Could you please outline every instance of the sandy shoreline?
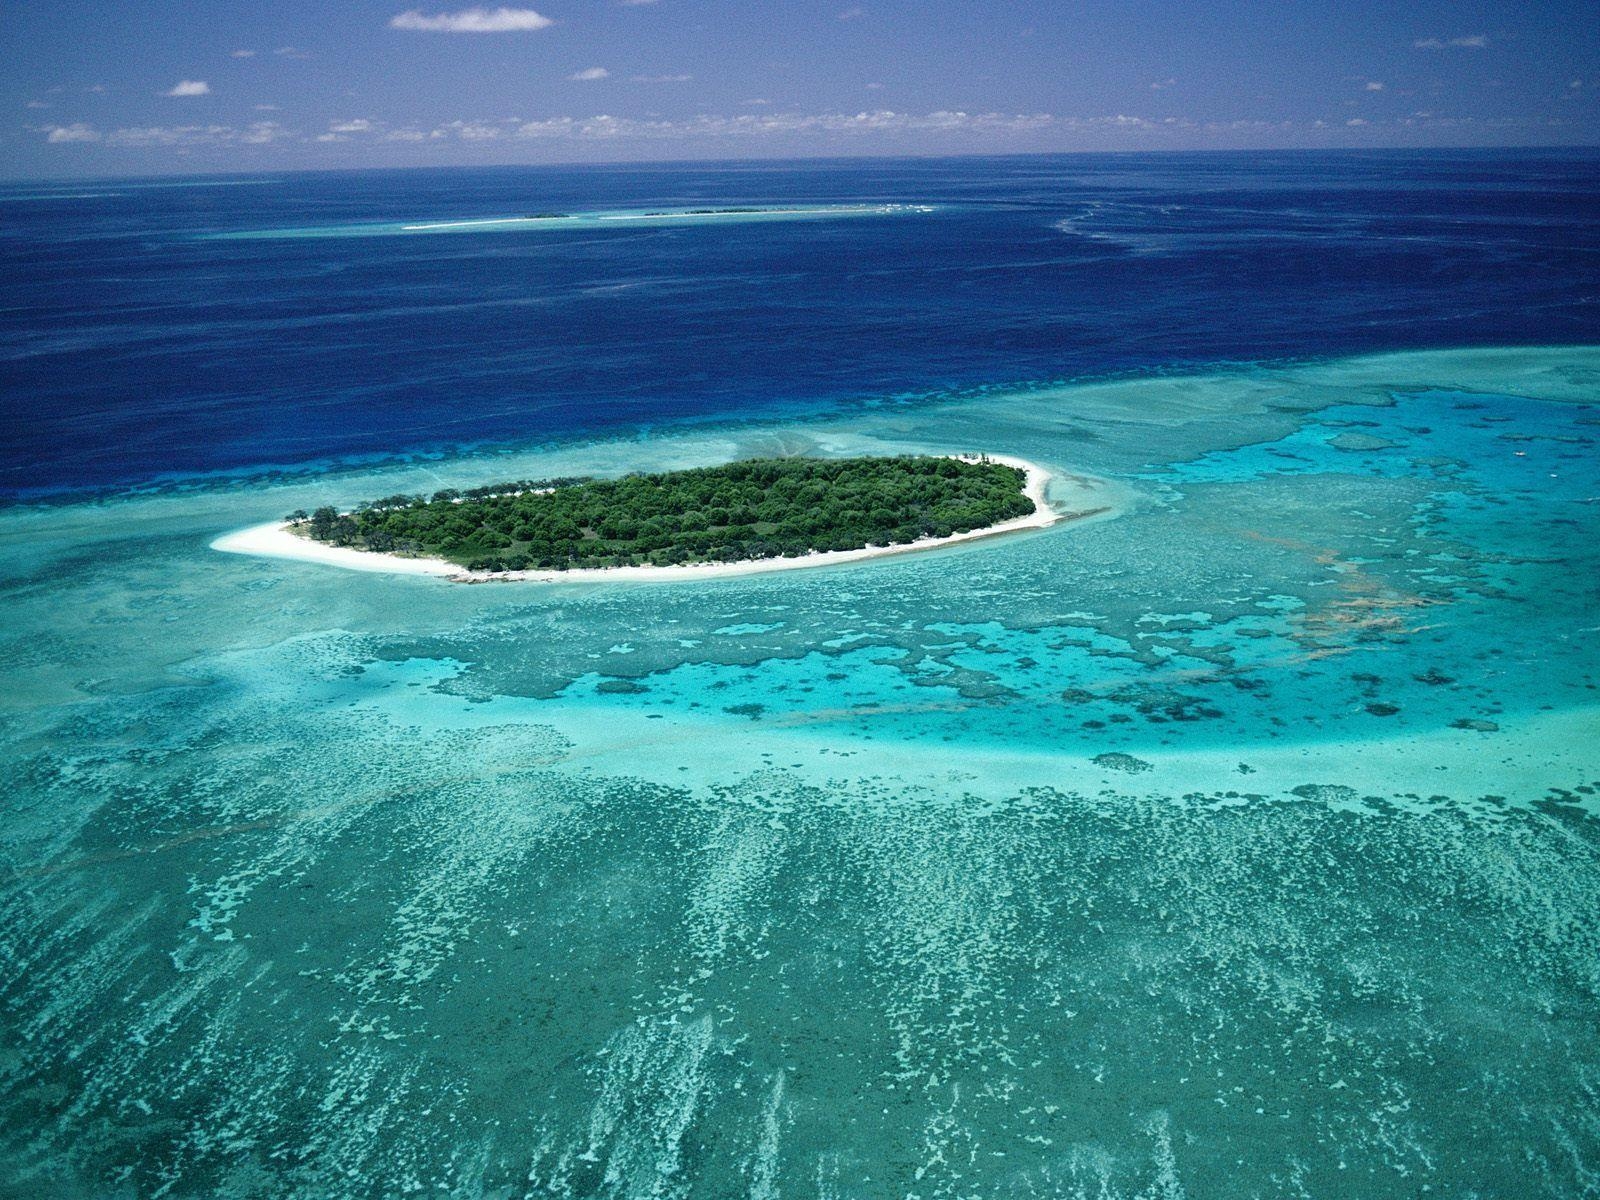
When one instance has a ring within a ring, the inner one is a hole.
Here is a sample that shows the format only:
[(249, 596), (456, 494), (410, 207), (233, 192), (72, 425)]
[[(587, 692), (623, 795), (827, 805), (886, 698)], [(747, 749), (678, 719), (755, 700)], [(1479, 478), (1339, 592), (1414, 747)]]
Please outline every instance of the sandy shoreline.
[[(1035, 513), (977, 530), (891, 546), (872, 546), (846, 551), (813, 552), (801, 556), (734, 562), (495, 572), (470, 571), (456, 563), (434, 558), (414, 558), (327, 545), (290, 532), (286, 523), (276, 522), (254, 526), (221, 536), (211, 543), (212, 550), (317, 563), (357, 571), (438, 576), (458, 582), (520, 581), (539, 582), (660, 581), (697, 580), (835, 565), (934, 549), (1013, 532), (1046, 528), (1077, 514), (1062, 514), (1051, 506), (1045, 494), (1052, 477), (1045, 469), (1027, 460), (999, 455), (986, 455), (989, 460), (1021, 469), (1027, 474), (1023, 493), (1035, 502)], [(956, 456), (967, 461), (977, 461), (971, 456)]]

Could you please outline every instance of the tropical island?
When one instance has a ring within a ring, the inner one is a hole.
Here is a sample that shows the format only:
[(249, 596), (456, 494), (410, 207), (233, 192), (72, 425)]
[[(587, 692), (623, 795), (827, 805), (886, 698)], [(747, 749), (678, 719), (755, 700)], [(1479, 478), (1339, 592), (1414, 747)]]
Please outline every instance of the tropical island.
[(908, 547), (1055, 519), (1043, 505), (1042, 480), (1031, 480), (1028, 466), (979, 457), (902, 455), (837, 459), (769, 458), (603, 480), (572, 478), (524, 480), (469, 489), (383, 497), (342, 513), (331, 506), (289, 514), (283, 532), (348, 552), (433, 560), (476, 575), (729, 564)]

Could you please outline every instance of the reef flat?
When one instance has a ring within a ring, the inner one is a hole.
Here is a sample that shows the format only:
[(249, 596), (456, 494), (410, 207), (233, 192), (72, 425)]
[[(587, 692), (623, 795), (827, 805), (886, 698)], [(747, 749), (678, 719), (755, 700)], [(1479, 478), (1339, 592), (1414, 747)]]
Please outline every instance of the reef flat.
[(541, 213), (512, 216), (445, 218), (410, 221), (356, 221), (335, 225), (231, 230), (204, 236), (222, 240), (241, 240), (400, 236), (415, 235), (581, 231), (632, 226), (669, 228), (713, 224), (741, 224), (822, 220), (929, 213), (935, 210), (929, 205), (892, 203), (794, 206), (743, 206), (708, 209), (676, 208), (654, 210), (628, 209)]

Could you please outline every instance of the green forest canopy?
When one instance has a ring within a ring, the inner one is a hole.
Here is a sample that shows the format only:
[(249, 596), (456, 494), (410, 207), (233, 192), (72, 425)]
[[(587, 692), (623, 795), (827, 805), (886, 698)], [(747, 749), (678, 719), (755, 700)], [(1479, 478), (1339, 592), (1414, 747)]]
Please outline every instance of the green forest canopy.
[(1035, 505), (1023, 492), (1026, 476), (1021, 469), (986, 460), (971, 462), (947, 457), (902, 455), (891, 457), (750, 459), (720, 466), (626, 476), (615, 480), (559, 479), (517, 482), (424, 496), (398, 495), (362, 504), (349, 514), (327, 507), (289, 515), (295, 531), (323, 542), (372, 551), (438, 557), (486, 571), (742, 561), (910, 542), (978, 529), (1034, 513)]

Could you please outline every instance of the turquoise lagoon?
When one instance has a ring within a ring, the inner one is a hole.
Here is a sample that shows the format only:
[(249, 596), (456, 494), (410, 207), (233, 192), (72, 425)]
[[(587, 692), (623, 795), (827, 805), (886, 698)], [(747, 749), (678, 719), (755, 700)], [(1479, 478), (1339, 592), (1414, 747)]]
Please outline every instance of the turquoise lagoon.
[[(867, 412), (457, 457), (2, 512), (5, 816), (0, 886), (0, 1193), (19, 1196), (914, 1197), (1582, 1196), (1600, 1191), (1600, 654), (1600, 348), (1410, 353), (877, 405)], [(667, 584), (469, 586), (215, 553), (213, 537), (301, 506), (527, 475), (680, 466), (754, 453), (980, 449), (1022, 455), (1054, 469), (1060, 506), (1110, 512), (1036, 533), (848, 567)]]

